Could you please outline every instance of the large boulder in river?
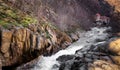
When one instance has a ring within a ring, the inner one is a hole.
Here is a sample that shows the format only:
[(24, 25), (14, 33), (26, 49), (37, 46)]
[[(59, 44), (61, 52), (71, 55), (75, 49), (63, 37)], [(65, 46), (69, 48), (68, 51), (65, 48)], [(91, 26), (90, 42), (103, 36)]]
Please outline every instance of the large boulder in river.
[(109, 45), (109, 50), (114, 53), (118, 55), (120, 55), (120, 39), (119, 39), (112, 41)]
[(111, 57), (114, 62), (119, 65), (120, 63), (120, 39), (117, 39), (115, 40), (111, 42), (110, 41), (109, 48), (110, 52), (115, 55), (112, 56), (111, 54)]

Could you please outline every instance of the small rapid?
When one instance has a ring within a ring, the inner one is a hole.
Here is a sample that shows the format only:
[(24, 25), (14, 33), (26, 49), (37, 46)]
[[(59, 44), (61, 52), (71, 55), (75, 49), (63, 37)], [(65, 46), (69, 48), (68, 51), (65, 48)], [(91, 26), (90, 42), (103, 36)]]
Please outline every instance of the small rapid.
[[(86, 46), (90, 46), (91, 45), (100, 43), (104, 43), (106, 39), (109, 39), (110, 34), (109, 34), (106, 32), (112, 28), (110, 27), (94, 27), (92, 28), (90, 29), (92, 30), (82, 32), (80, 35), (80, 37), (78, 41), (72, 44), (67, 48), (63, 50), (61, 50), (55, 54), (51, 56), (43, 57), (45, 56), (40, 57), (39, 61), (37, 63), (34, 67), (35, 68), (30, 69), (33, 70), (59, 70), (59, 67), (60, 65), (58, 61), (56, 61), (57, 58), (63, 55), (74, 55), (76, 51), (84, 47), (87, 48)], [(102, 42), (97, 42), (98, 40), (102, 40)], [(54, 67), (54, 65), (57, 65), (57, 67)]]

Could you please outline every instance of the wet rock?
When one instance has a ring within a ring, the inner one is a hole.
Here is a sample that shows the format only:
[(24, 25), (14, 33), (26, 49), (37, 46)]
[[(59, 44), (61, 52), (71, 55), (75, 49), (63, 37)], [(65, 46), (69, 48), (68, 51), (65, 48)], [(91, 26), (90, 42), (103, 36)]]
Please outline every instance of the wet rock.
[(73, 63), (73, 61), (71, 60), (69, 61), (64, 62), (66, 63), (61, 63), (60, 68), (59, 66), (59, 70), (70, 70), (71, 66)]
[[(114, 63), (115, 61), (114, 60), (116, 59), (116, 62), (120, 63), (117, 61), (119, 58), (120, 57), (117, 57), (113, 59), (110, 55), (110, 54), (106, 48), (109, 48), (105, 46), (109, 45), (108, 44), (107, 41), (106, 43), (102, 43), (98, 44), (85, 47), (84, 47), (81, 49), (76, 51), (75, 56), (71, 59), (65, 59), (65, 61), (61, 60), (63, 61), (59, 62), (61, 63), (61, 67), (64, 67), (59, 69), (63, 70), (67, 69), (66, 70), (68, 69), (69, 70), (88, 70), (92, 68), (89, 68), (89, 64), (90, 65), (97, 60), (102, 60), (107, 62), (111, 62), (111, 65), (112, 63), (114, 68)], [(99, 69), (101, 68), (97, 68), (95, 69)], [(65, 57), (67, 58), (70, 56), (66, 57), (68, 56)], [(62, 57), (60, 58), (62, 59)], [(63, 58), (64, 60), (64, 57)]]
[(74, 55), (62, 55), (64, 56), (60, 56), (60, 57), (56, 59), (57, 61), (64, 62), (68, 60), (70, 60), (74, 58)]

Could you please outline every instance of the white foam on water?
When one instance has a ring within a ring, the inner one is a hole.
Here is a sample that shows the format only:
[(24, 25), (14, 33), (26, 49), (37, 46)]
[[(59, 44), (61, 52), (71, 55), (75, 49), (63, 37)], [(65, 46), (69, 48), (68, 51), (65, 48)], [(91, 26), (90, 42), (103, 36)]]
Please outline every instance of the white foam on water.
[(40, 59), (34, 68), (30, 70), (58, 70), (58, 68), (53, 68), (53, 67), (55, 64), (59, 66), (59, 64), (56, 60), (59, 56), (73, 54), (75, 54), (75, 51), (80, 49), (86, 46), (91, 45), (96, 43), (96, 39), (105, 40), (107, 37), (108, 39), (109, 34), (105, 32), (107, 30), (111, 28), (109, 27), (105, 27), (97, 28), (99, 27), (95, 27), (93, 28), (89, 31), (81, 33), (80, 35), (81, 35), (79, 40), (71, 45), (67, 48), (63, 50), (61, 50), (55, 54), (51, 56), (45, 57), (44, 56), (40, 57)]

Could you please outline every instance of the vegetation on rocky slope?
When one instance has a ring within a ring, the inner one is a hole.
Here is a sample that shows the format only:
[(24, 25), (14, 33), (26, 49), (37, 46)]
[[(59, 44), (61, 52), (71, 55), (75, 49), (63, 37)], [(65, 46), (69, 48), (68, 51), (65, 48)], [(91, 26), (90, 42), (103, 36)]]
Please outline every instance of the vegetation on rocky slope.
[(15, 26), (22, 26), (20, 25), (25, 26), (26, 26), (32, 23), (36, 23), (36, 19), (35, 19), (32, 17), (23, 12), (22, 12), (19, 10), (14, 8), (14, 9), (4, 2), (5, 1), (0, 0), (0, 25), (5, 26), (3, 27), (7, 28), (14, 25)]

